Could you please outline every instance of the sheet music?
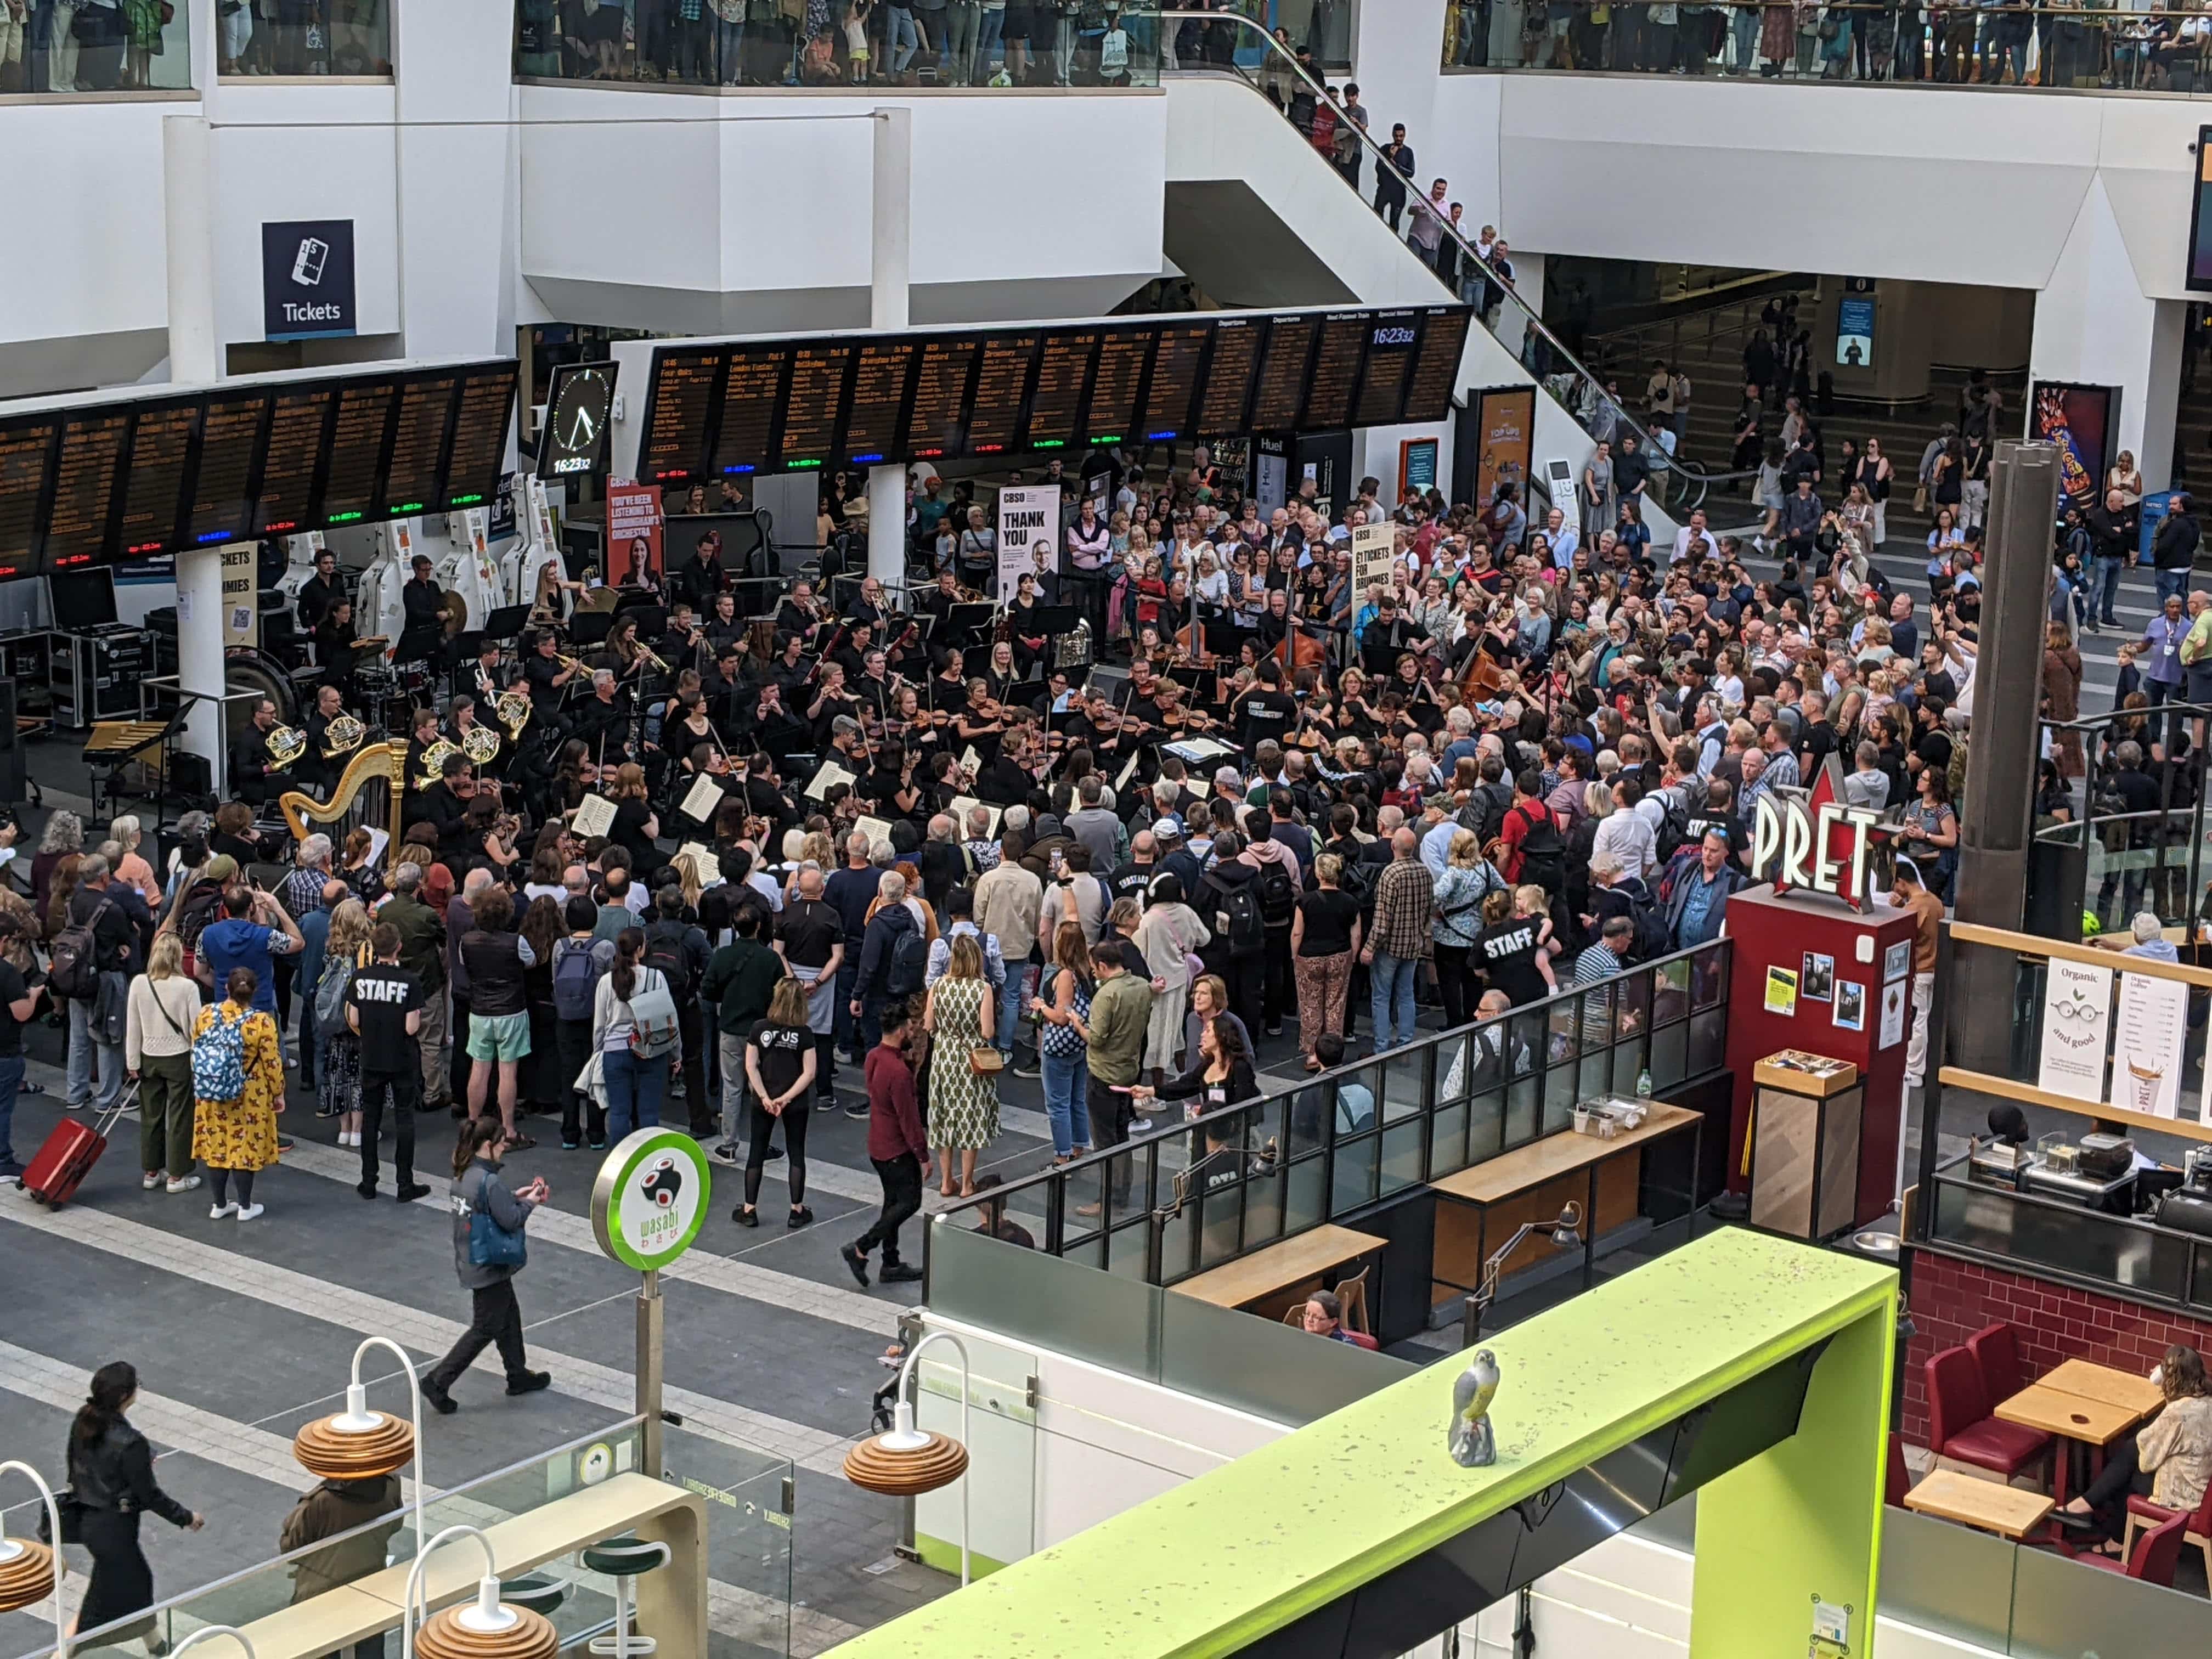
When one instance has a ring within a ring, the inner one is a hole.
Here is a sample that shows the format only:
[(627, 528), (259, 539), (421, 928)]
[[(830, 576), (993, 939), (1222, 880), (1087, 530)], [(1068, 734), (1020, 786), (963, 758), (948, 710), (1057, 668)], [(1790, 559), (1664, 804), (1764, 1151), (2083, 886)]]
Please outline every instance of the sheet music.
[(1117, 794), (1127, 783), (1135, 772), (1142, 757), (1141, 750), (1131, 755), (1115, 781), (1114, 787)]
[(708, 774), (702, 774), (695, 781), (681, 803), (680, 811), (702, 824), (711, 824), (725, 796), (717, 779)]
[(947, 811), (954, 818), (962, 839), (967, 839), (968, 814), (980, 806), (988, 814), (988, 837), (996, 839), (1003, 817), (1003, 809), (994, 805), (988, 805), (970, 797), (957, 795), (947, 802)]
[(878, 842), (890, 842), (892, 824), (882, 819), (862, 815), (855, 819), (854, 829), (867, 836), (872, 848)]
[(1208, 738), (1200, 738), (1163, 745), (1162, 750), (1188, 762), (1201, 762), (1220, 756), (1235, 752), (1231, 746)]
[(696, 842), (686, 842), (680, 846), (676, 855), (678, 859), (688, 856), (693, 859), (702, 888), (720, 884), (723, 879), (716, 856), (706, 847)]
[(802, 792), (806, 797), (817, 799), (826, 799), (826, 792), (840, 784), (852, 786), (857, 784), (858, 777), (834, 761), (825, 762)]
[(616, 805), (603, 795), (588, 795), (576, 810), (572, 821), (572, 830), (578, 837), (587, 840), (605, 836), (614, 823), (617, 812)]
[(973, 744), (968, 746), (961, 758), (960, 765), (972, 775), (982, 769), (981, 758)]
[(380, 865), (390, 840), (389, 832), (384, 829), (368, 826), (371, 841), (366, 867), (373, 868)]

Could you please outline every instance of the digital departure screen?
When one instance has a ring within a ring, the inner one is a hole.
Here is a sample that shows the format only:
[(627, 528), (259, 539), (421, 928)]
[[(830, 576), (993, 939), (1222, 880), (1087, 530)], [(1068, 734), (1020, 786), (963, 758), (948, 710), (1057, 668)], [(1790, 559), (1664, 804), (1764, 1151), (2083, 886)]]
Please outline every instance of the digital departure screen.
[(1255, 432), (1285, 433), (1297, 430), (1306, 398), (1310, 358), (1321, 326), (1317, 319), (1310, 316), (1278, 317), (1272, 320), (1250, 416), (1250, 424)]
[(64, 422), (55, 471), (52, 501), (41, 562), (49, 571), (91, 563), (106, 553), (131, 414), (125, 409), (88, 410), (70, 416)]
[(1215, 438), (1240, 435), (1247, 430), (1247, 419), (1267, 325), (1256, 319), (1236, 319), (1215, 325), (1197, 418), (1197, 434), (1202, 438)]
[(905, 445), (908, 453), (916, 459), (951, 457), (961, 452), (965, 431), (965, 410), (971, 373), (981, 345), (975, 337), (927, 341), (922, 347), (918, 363)]
[(1330, 314), (1323, 319), (1309, 380), (1307, 399), (1298, 424), (1306, 428), (1332, 429), (1349, 425), (1354, 396), (1359, 386), (1360, 368), (1370, 315), (1364, 312)]
[(710, 469), (716, 476), (731, 477), (754, 474), (774, 465), (773, 436), (791, 351), (782, 345), (736, 348), (731, 351), (720, 402), (720, 425)]
[(496, 492), (505, 471), (508, 424), (515, 394), (518, 372), (514, 365), (501, 365), (463, 373), (449, 440), (448, 458), (442, 474), (438, 498), (446, 511), (465, 511), (487, 507)]
[(1440, 422), (1449, 417), (1472, 315), (1467, 307), (1443, 306), (1427, 308), (1422, 319), (1420, 337), (1410, 376), (1401, 419), (1406, 422)]
[(216, 394), (208, 399), (200, 414), (198, 458), (191, 496), (179, 542), (179, 546), (209, 545), (243, 539), (250, 534), (253, 507), (250, 489), (254, 464), (261, 447), (263, 426), (271, 397), (265, 389), (245, 394)]
[(1031, 398), (1025, 448), (1032, 450), (1064, 449), (1079, 435), (1079, 422), (1092, 361), (1100, 337), (1097, 331), (1052, 331), (1044, 337)]
[(851, 394), (844, 424), (843, 453), (854, 465), (869, 465), (885, 462), (897, 447), (902, 419), (916, 354), (915, 343), (906, 340), (867, 343), (860, 348), (854, 371)]
[(21, 418), (0, 426), (0, 579), (35, 574), (35, 532), (62, 418), (57, 413)]
[(1027, 334), (985, 337), (971, 402), (966, 446), (968, 453), (975, 456), (1006, 453), (1013, 447), (1039, 335)]
[(174, 552), (185, 471), (200, 407), (195, 401), (143, 407), (137, 415), (128, 462), (123, 476), (123, 503), (118, 531), (118, 553), (125, 558), (154, 557)]
[(1137, 400), (1158, 330), (1148, 327), (1108, 331), (1102, 335), (1085, 422), (1088, 443), (1094, 447), (1112, 445), (1134, 435)]
[(1208, 341), (1213, 331), (1206, 325), (1166, 326), (1159, 330), (1145, 404), (1132, 434), (1146, 441), (1166, 441), (1179, 438), (1191, 425), (1194, 405)]
[(1367, 337), (1366, 353), (1359, 385), (1359, 396), (1351, 424), (1367, 426), (1393, 424), (1400, 420), (1419, 329), (1419, 313), (1408, 310), (1370, 316), (1363, 322)]
[(720, 351), (663, 351), (655, 355), (653, 381), (647, 398), (647, 421), (639, 453), (638, 471), (641, 481), (656, 483), (687, 481), (702, 474), (706, 457), (708, 426), (723, 356)]
[(386, 516), (404, 516), (434, 509), (438, 504), (445, 443), (458, 386), (458, 376), (438, 374), (409, 378), (402, 386), (383, 491), (379, 497)]
[(325, 433), (338, 395), (333, 386), (321, 386), (276, 392), (260, 467), (254, 534), (260, 535), (299, 533), (313, 522), (314, 484), (325, 452)]
[(331, 527), (368, 520), (377, 502), (387, 434), (398, 404), (398, 387), (392, 381), (372, 381), (347, 385), (340, 389), (319, 515), (324, 526)]
[(854, 347), (848, 343), (801, 345), (794, 351), (789, 391), (785, 407), (781, 444), (781, 463), (787, 468), (822, 467), (832, 458)]

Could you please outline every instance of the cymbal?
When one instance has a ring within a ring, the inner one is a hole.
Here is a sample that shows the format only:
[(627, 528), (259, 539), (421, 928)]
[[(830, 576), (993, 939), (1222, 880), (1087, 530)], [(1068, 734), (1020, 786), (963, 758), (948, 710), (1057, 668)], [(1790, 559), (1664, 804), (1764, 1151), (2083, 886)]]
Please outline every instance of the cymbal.
[(467, 606), (465, 599), (455, 590), (444, 590), (440, 605), (445, 617), (445, 629), (448, 635), (455, 635), (465, 629), (467, 617)]

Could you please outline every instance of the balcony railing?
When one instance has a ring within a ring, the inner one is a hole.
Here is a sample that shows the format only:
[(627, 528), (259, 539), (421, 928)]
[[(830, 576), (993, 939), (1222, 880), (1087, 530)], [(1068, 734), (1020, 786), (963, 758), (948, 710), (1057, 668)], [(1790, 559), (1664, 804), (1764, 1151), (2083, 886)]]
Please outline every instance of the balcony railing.
[(1607, 0), (1456, 0), (1447, 7), (1441, 61), (1445, 70), (1624, 73), (1750, 79), (1882, 82), (1961, 87), (2206, 94), (2212, 17), (2185, 10), (2137, 8), (1892, 3), (1745, 5), (1608, 3)]
[(71, 97), (82, 94), (189, 93), (192, 88), (189, 5), (150, 0), (18, 0), (13, 8), (0, 1), (0, 96)]
[(313, 0), (269, 8), (251, 0), (216, 0), (218, 74), (227, 79), (244, 77), (328, 77), (385, 79), (392, 76), (390, 0)]

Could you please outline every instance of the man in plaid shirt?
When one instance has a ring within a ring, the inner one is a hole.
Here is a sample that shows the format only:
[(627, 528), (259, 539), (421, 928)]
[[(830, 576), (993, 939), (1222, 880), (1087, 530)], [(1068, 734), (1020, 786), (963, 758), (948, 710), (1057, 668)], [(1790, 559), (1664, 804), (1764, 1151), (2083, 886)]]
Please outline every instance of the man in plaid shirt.
[(1413, 1041), (1415, 1030), (1414, 987), (1419, 962), (1431, 955), (1431, 926), (1433, 912), (1433, 877), (1418, 856), (1419, 841), (1412, 830), (1401, 827), (1392, 836), (1393, 861), (1382, 872), (1376, 884), (1373, 927), (1362, 950), (1362, 960), (1370, 967), (1375, 1052), (1378, 1053)]
[[(295, 868), (281, 882), (277, 896), (285, 910), (299, 921), (305, 933), (309, 916), (323, 915), (322, 928), (328, 926), (323, 892), (331, 879), (332, 842), (327, 835), (316, 833), (301, 841), (295, 854)], [(295, 957), (280, 956), (274, 958), (280, 1036), (289, 1032), (295, 978), (301, 981), (301, 999), (304, 1009), (298, 1062), (303, 1084), (313, 1080), (315, 981), (309, 972), (319, 975), (322, 952), (316, 947), (311, 964), (305, 951)]]

